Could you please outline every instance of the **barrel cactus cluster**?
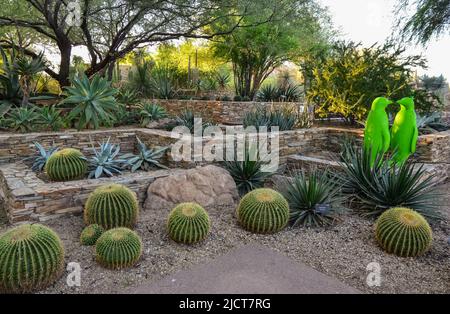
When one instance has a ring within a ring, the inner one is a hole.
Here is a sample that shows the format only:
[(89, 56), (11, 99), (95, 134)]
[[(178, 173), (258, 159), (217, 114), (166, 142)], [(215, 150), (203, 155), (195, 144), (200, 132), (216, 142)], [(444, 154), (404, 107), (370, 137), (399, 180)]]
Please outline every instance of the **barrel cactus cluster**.
[(45, 171), (50, 179), (54, 181), (66, 181), (78, 179), (82, 178), (86, 173), (88, 166), (87, 161), (83, 154), (79, 150), (70, 148), (66, 148), (56, 152), (51, 155), (47, 161), (45, 165)]
[(199, 205), (195, 203), (181, 203), (172, 210), (169, 215), (167, 225), (169, 235), (174, 241), (187, 244), (193, 244), (205, 239), (210, 229), (210, 221), (207, 212)]
[(127, 228), (122, 227), (111, 229), (103, 233), (97, 241), (95, 251), (96, 249), (96, 259), (98, 263), (104, 267), (112, 269), (121, 269), (133, 266), (139, 259), (142, 253), (142, 242), (139, 236), (133, 231)]
[(81, 234), (80, 239), (81, 244), (86, 246), (90, 246), (95, 245), (99, 237), (103, 234), (104, 230), (104, 228), (97, 224), (93, 224), (84, 228)]
[(266, 188), (259, 189), (256, 189), (246, 194), (241, 200), (236, 212), (238, 220), (244, 229), (256, 233), (275, 233), (283, 229), (288, 222), (289, 216), (289, 206), (287, 201), (279, 192)]
[(136, 194), (124, 185), (116, 184), (109, 184), (97, 188), (90, 195), (85, 205), (84, 218), (86, 224), (97, 224), (101, 226), (106, 230), (111, 228), (122, 227), (132, 228), (137, 220), (139, 212), (139, 208)]
[(428, 223), (423, 216), (411, 209), (399, 207), (395, 208), (392, 208), (384, 212), (378, 219), (376, 223), (376, 238), (380, 246), (387, 252), (403, 257), (413, 257), (421, 255), (428, 250), (432, 242), (432, 231)]
[(64, 249), (61, 241), (58, 235), (49, 228), (39, 224), (25, 224), (10, 230), (0, 236), (0, 293), (26, 293), (45, 288), (55, 282), (61, 274), (64, 268)]

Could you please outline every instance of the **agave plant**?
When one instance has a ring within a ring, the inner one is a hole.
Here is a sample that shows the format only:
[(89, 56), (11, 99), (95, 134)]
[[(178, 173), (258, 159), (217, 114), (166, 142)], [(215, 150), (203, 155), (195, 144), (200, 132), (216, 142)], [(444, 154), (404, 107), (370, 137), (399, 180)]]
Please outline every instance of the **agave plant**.
[(120, 103), (118, 103), (113, 115), (113, 125), (116, 126), (125, 125), (136, 124), (139, 119), (139, 115), (137, 111), (138, 110), (132, 109), (128, 110), (124, 104)]
[(139, 94), (144, 97), (150, 97), (152, 93), (153, 88), (152, 77), (151, 73), (154, 63), (152, 60), (144, 60), (144, 61), (136, 63), (135, 67), (129, 72), (128, 83), (129, 87), (134, 90)]
[(52, 154), (56, 152), (59, 148), (54, 146), (50, 147), (47, 151), (40, 143), (36, 142), (34, 142), (35, 147), (38, 153), (34, 156), (29, 157), (24, 160), (33, 160), (32, 169), (32, 170), (36, 172), (40, 172), (43, 171), (45, 165)]
[(38, 112), (37, 123), (43, 126), (44, 126), (44, 128), (48, 130), (49, 129), (53, 131), (57, 131), (61, 129), (65, 126), (65, 122), (64, 119), (61, 114), (61, 110), (56, 109), (56, 106), (45, 106), (38, 110)]
[(118, 103), (125, 105), (126, 107), (137, 104), (139, 101), (139, 96), (137, 91), (133, 89), (122, 88), (118, 91), (117, 95), (117, 99)]
[(39, 118), (38, 114), (35, 107), (18, 107), (13, 109), (9, 111), (5, 120), (7, 127), (17, 131), (25, 132), (29, 132), (34, 130), (35, 123)]
[(159, 105), (155, 104), (153, 104), (145, 103), (141, 108), (140, 113), (139, 111), (141, 118), (141, 125), (144, 126), (148, 125), (151, 121), (155, 121), (167, 117), (167, 114), (165, 109)]
[(300, 98), (302, 93), (299, 85), (295, 85), (291, 83), (289, 83), (284, 86), (279, 87), (278, 92), (279, 97), (281, 101), (292, 102), (298, 101)]
[(110, 82), (96, 74), (91, 82), (84, 73), (81, 78), (77, 77), (74, 77), (73, 82), (73, 86), (66, 88), (67, 97), (62, 103), (72, 104), (76, 104), (76, 105), (69, 114), (69, 119), (77, 119), (77, 126), (78, 130), (92, 124), (96, 130), (104, 121), (108, 121), (113, 118), (112, 113), (116, 108), (116, 101), (114, 96), (117, 92), (117, 90), (111, 87)]
[(264, 172), (262, 168), (265, 162), (261, 158), (256, 146), (248, 143), (247, 148), (245, 151), (243, 160), (238, 160), (237, 156), (235, 156), (234, 160), (228, 160), (224, 162), (224, 167), (230, 174), (234, 180), (238, 189), (240, 195), (242, 196), (255, 189), (263, 187), (265, 182), (274, 173), (268, 172)]
[[(192, 110), (188, 109), (184, 109), (181, 114), (179, 114), (176, 118), (176, 124), (180, 126), (184, 126), (188, 128), (192, 134), (194, 131), (196, 120), (195, 114)], [(211, 125), (212, 124), (207, 122), (203, 121), (202, 122), (202, 130)]]
[(174, 85), (173, 84), (173, 72), (172, 68), (160, 66), (153, 69), (152, 74), (152, 89), (154, 96), (155, 96), (161, 99), (172, 99), (176, 94)]
[(125, 164), (127, 160), (117, 157), (120, 151), (120, 147), (121, 146), (109, 143), (110, 139), (109, 137), (107, 141), (100, 144), (100, 148), (97, 150), (93, 145), (94, 156), (89, 159), (89, 173), (88, 178), (93, 178), (97, 179), (103, 176), (107, 176), (111, 177), (116, 174), (121, 174)]
[(269, 128), (271, 125), (271, 120), (270, 111), (265, 107), (257, 107), (256, 110), (253, 110), (245, 113), (243, 119), (243, 124), (245, 128), (251, 126), (253, 126), (257, 128), (261, 127), (265, 127)]
[(265, 102), (270, 102), (279, 100), (279, 90), (277, 86), (268, 84), (261, 87), (257, 94), (257, 100)]
[(274, 127), (278, 127), (280, 131), (292, 130), (297, 122), (297, 118), (295, 114), (290, 110), (286, 110), (278, 109), (271, 111), (265, 107), (258, 107), (257, 109), (246, 113), (243, 120), (244, 127), (253, 126), (257, 128), (261, 127), (265, 127), (269, 128)]
[(279, 130), (281, 131), (292, 130), (296, 124), (297, 120), (296, 114), (289, 110), (275, 109), (277, 110), (273, 110), (270, 114), (270, 125), (271, 127), (278, 126)]
[(345, 208), (341, 204), (342, 200), (341, 193), (341, 187), (337, 182), (336, 178), (327, 171), (320, 172), (315, 171), (307, 175), (302, 172), (298, 173), (290, 180), (286, 179), (277, 186), (278, 191), (285, 197), (289, 204), (290, 212), (290, 222), (293, 227), (301, 226), (308, 227), (319, 227), (332, 225), (336, 219), (336, 215)]
[(138, 153), (137, 155), (130, 153), (123, 155), (121, 158), (125, 160), (125, 164), (130, 167), (131, 171), (134, 172), (139, 169), (147, 171), (153, 167), (157, 167), (165, 169), (169, 169), (158, 161), (163, 157), (165, 152), (170, 148), (168, 147), (159, 147), (154, 149), (148, 148), (137, 136), (138, 149)]

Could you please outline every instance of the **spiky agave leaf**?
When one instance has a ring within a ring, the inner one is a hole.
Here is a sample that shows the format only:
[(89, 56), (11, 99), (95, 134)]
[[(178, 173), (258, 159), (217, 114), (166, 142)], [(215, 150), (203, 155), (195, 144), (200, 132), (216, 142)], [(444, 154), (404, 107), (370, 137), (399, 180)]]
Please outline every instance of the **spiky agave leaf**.
[(138, 150), (139, 153), (137, 155), (130, 153), (126, 154), (121, 157), (122, 159), (126, 160), (126, 165), (130, 167), (132, 172), (134, 172), (139, 169), (142, 169), (146, 171), (150, 170), (153, 167), (167, 169), (169, 168), (159, 162), (159, 161), (164, 155), (166, 151), (171, 147), (168, 146), (166, 147), (148, 148), (137, 136)]
[(107, 176), (111, 177), (117, 174), (121, 174), (125, 164), (126, 160), (122, 158), (118, 158), (118, 154), (120, 153), (120, 145), (113, 144), (109, 143), (110, 139), (109, 137), (108, 140), (100, 144), (100, 148), (98, 151), (93, 145), (94, 156), (89, 159), (89, 178), (99, 178), (103, 176)]
[(32, 167), (32, 170), (37, 172), (39, 171), (43, 171), (44, 167), (48, 160), (53, 154), (53, 153), (57, 152), (59, 148), (54, 146), (50, 147), (47, 151), (40, 143), (36, 142), (34, 142), (34, 143), (37, 153), (35, 156), (31, 156), (25, 159), (26, 160), (34, 160)]
[(17, 107), (19, 108), (14, 108), (8, 112), (5, 120), (5, 124), (10, 128), (17, 131), (26, 132), (33, 131), (34, 129), (35, 123), (38, 119), (38, 115), (35, 107)]
[(139, 111), (141, 118), (141, 125), (144, 126), (148, 125), (151, 121), (156, 121), (166, 117), (167, 115), (166, 110), (162, 107), (160, 105), (154, 104), (145, 103), (141, 108), (140, 113)]

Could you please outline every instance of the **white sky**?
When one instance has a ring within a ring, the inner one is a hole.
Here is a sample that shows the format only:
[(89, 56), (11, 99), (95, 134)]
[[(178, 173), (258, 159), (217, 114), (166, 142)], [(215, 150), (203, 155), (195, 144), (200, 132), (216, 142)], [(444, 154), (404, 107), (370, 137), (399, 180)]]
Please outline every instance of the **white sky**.
[[(362, 42), (366, 47), (376, 42), (383, 43), (393, 32), (392, 28), (395, 21), (393, 11), (397, 0), (319, 0), (322, 4), (328, 7), (333, 19), (333, 23), (341, 30), (344, 38), (350, 40), (357, 42)], [(428, 70), (418, 70), (419, 75), (425, 73), (432, 75), (438, 75), (442, 74), (450, 81), (450, 38), (448, 35), (437, 40), (433, 40), (424, 48), (415, 46), (411, 44), (411, 48), (407, 49), (409, 54), (422, 54), (428, 61)]]

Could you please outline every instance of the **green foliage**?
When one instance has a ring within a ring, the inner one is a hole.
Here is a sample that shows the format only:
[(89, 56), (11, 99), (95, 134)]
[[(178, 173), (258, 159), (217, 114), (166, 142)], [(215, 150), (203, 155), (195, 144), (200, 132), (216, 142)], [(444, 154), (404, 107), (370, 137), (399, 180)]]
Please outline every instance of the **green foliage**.
[(87, 246), (91, 246), (95, 245), (98, 239), (104, 232), (104, 228), (97, 224), (92, 224), (84, 228), (80, 236), (80, 241), (82, 245)]
[(0, 116), (3, 116), (12, 106), (20, 104), (23, 95), (19, 81), (19, 77), (17, 73), (14, 69), (14, 65), (16, 58), (16, 50), (11, 50), (9, 59), (6, 51), (0, 47), (0, 52), (2, 60), (0, 71)]
[(378, 219), (376, 223), (376, 238), (380, 246), (387, 252), (403, 257), (415, 257), (420, 255), (427, 251), (430, 247), (432, 242), (432, 231), (427, 221), (418, 213), (408, 208), (396, 207), (398, 208), (392, 208), (384, 212)]
[(117, 96), (117, 102), (126, 106), (126, 107), (137, 104), (139, 101), (139, 95), (137, 91), (132, 89), (124, 88), (122, 88), (118, 91)]
[(227, 88), (230, 81), (231, 77), (229, 73), (226, 73), (219, 71), (215, 73), (215, 78), (217, 85), (219, 89), (223, 90)]
[(130, 167), (132, 172), (134, 172), (139, 169), (147, 171), (154, 167), (168, 169), (167, 167), (161, 164), (159, 160), (163, 157), (165, 153), (170, 147), (158, 147), (153, 149), (148, 147), (137, 137), (138, 151), (138, 155), (130, 153), (123, 155), (121, 158), (126, 160), (125, 164)]
[(419, 77), (420, 84), (427, 90), (434, 91), (436, 91), (443, 88), (447, 85), (447, 82), (443, 75), (437, 76), (432, 76), (424, 75)]
[(93, 157), (89, 159), (89, 173), (88, 178), (94, 178), (96, 179), (105, 176), (111, 177), (117, 174), (121, 174), (124, 167), (125, 159), (117, 158), (120, 151), (120, 145), (117, 145), (109, 143), (109, 137), (107, 141), (100, 144), (100, 149), (98, 150), (94, 147), (92, 148), (94, 153)]
[[(341, 205), (342, 199), (340, 195), (341, 188), (336, 177), (332, 176), (326, 171), (322, 172), (315, 171), (308, 175), (302, 172), (296, 175), (291, 179), (286, 179), (277, 186), (277, 190), (285, 197), (289, 204), (290, 212), (290, 223), (295, 227), (299, 226), (314, 227), (328, 226), (333, 224), (336, 220), (336, 216), (343, 208)], [(329, 206), (329, 209), (321, 209), (319, 205)]]
[(131, 125), (136, 124), (139, 120), (139, 113), (135, 108), (127, 109), (126, 105), (122, 104), (123, 103), (118, 103), (114, 112), (113, 123), (114, 126)]
[(33, 160), (32, 170), (38, 172), (42, 171), (44, 169), (45, 165), (50, 157), (54, 154), (53, 153), (57, 152), (59, 148), (54, 146), (50, 147), (47, 151), (39, 142), (34, 142), (35, 147), (37, 151), (37, 154), (26, 159), (30, 159)]
[(0, 292), (5, 293), (26, 293), (45, 288), (54, 283), (61, 274), (64, 268), (64, 249), (61, 241), (57, 234), (49, 228), (39, 224), (25, 224), (10, 230), (0, 236)]
[(85, 205), (84, 216), (84, 220), (87, 225), (93, 224), (97, 224), (107, 229), (122, 227), (132, 228), (136, 223), (139, 213), (139, 208), (136, 194), (124, 185), (116, 184), (108, 184), (96, 188), (89, 196)]
[(58, 131), (66, 126), (66, 123), (64, 119), (61, 114), (61, 110), (59, 110), (54, 106), (45, 106), (41, 108), (38, 111), (37, 123), (41, 126), (46, 130)]
[(18, 107), (10, 110), (7, 115), (5, 120), (5, 124), (7, 127), (16, 131), (25, 132), (29, 132), (34, 130), (35, 124), (39, 118), (38, 114), (35, 107)]
[(377, 156), (373, 167), (371, 167), (370, 156), (370, 152), (360, 148), (354, 148), (347, 146), (346, 152), (343, 156), (344, 174), (342, 179), (344, 183), (344, 191), (353, 196), (357, 206), (364, 216), (372, 217), (380, 215), (389, 208), (399, 206), (411, 208), (427, 217), (436, 219), (441, 217), (438, 212), (439, 206), (436, 202), (439, 198), (436, 188), (439, 182), (437, 173), (428, 175), (422, 165), (418, 166), (409, 160), (399, 166), (387, 159), (383, 159), (381, 153)]
[(82, 153), (78, 150), (70, 148), (66, 148), (59, 151), (55, 152), (49, 157), (45, 166), (45, 171), (51, 180), (56, 181), (66, 181), (78, 179), (83, 177), (87, 170), (87, 163), (86, 159)]
[(96, 246), (96, 259), (98, 263), (104, 267), (112, 269), (120, 269), (133, 266), (139, 259), (142, 254), (142, 241), (138, 234), (131, 230), (126, 228), (116, 228), (104, 232), (97, 241)]
[[(426, 65), (421, 56), (404, 56), (405, 48), (398, 47), (389, 42), (381, 46), (373, 46), (369, 48), (361, 48), (361, 44), (337, 42), (330, 53), (320, 59), (314, 58), (302, 67), (311, 69), (310, 85), (306, 95), (308, 101), (316, 104), (318, 114), (324, 116), (330, 113), (339, 114), (349, 123), (353, 123), (357, 120), (364, 120), (370, 108), (371, 102), (380, 95), (393, 99), (398, 99), (415, 94), (411, 84), (415, 68)], [(431, 105), (429, 100), (415, 98), (417, 109)]]
[(176, 93), (176, 89), (174, 83), (174, 69), (169, 67), (163, 66), (156, 66), (152, 71), (152, 87), (153, 95), (160, 99), (173, 99)]
[(153, 89), (151, 72), (154, 65), (154, 61), (150, 60), (144, 60), (144, 61), (134, 64), (134, 68), (129, 72), (128, 83), (129, 88), (136, 91), (140, 96), (144, 97), (148, 97), (152, 96)]
[(167, 224), (169, 235), (174, 241), (189, 244), (194, 244), (204, 239), (208, 234), (210, 227), (210, 221), (207, 212), (199, 205), (195, 203), (181, 203), (172, 210), (169, 215)]
[(261, 87), (257, 94), (257, 100), (264, 102), (269, 102), (278, 101), (279, 99), (279, 90), (277, 86), (270, 84), (266, 84)]
[(237, 209), (237, 217), (240, 224), (247, 230), (256, 233), (274, 233), (283, 229), (289, 221), (289, 205), (285, 198), (279, 193), (273, 190), (265, 188), (262, 188), (251, 191), (242, 198)]
[[(191, 134), (195, 133), (194, 132), (194, 129), (198, 123), (199, 125), (199, 121), (200, 120), (196, 119), (194, 111), (193, 111), (189, 109), (185, 109), (177, 116), (176, 117), (176, 124), (179, 126), (183, 126), (188, 128)], [(202, 120), (202, 126), (198, 125), (203, 131), (206, 127), (211, 126), (211, 123), (210, 123)]]
[(243, 123), (244, 127), (253, 126), (257, 128), (262, 127), (266, 127), (269, 129), (273, 127), (278, 127), (279, 131), (283, 131), (290, 130), (294, 129), (296, 122), (296, 114), (292, 110), (282, 109), (278, 109), (271, 110), (264, 106), (262, 107), (258, 107), (254, 110), (244, 113)]
[(157, 104), (148, 103), (144, 103), (141, 107), (141, 109), (139, 113), (141, 117), (141, 125), (144, 126), (148, 125), (151, 121), (156, 121), (161, 119), (167, 117), (167, 113), (165, 109), (159, 105)]
[(96, 130), (102, 123), (110, 121), (113, 118), (112, 113), (116, 108), (116, 101), (114, 96), (118, 91), (110, 86), (110, 82), (96, 74), (91, 82), (88, 77), (83, 74), (82, 78), (76, 77), (72, 80), (73, 86), (66, 88), (67, 98), (61, 103), (66, 104), (74, 104), (76, 105), (69, 114), (69, 119), (77, 119), (77, 126), (78, 130), (86, 127), (92, 124)]

